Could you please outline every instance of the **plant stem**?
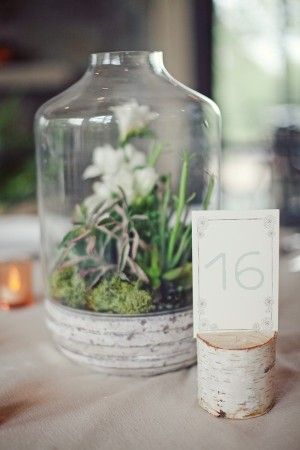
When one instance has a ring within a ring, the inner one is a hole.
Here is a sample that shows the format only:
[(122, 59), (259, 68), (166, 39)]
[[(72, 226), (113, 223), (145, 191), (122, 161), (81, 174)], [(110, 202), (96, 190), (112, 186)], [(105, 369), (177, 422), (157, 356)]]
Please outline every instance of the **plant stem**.
[(179, 263), (185, 252), (188, 248), (190, 244), (191, 234), (191, 225), (188, 225), (186, 229), (182, 235), (180, 243), (178, 249), (173, 258), (172, 264), (171, 268), (175, 267)]
[(154, 167), (159, 157), (162, 150), (162, 144), (159, 143), (155, 143), (152, 148), (148, 157), (147, 164), (149, 166), (150, 166)]
[(184, 156), (181, 174), (180, 181), (178, 199), (176, 210), (175, 224), (171, 231), (169, 243), (167, 253), (167, 262), (169, 267), (173, 266), (172, 265), (172, 261), (175, 245), (177, 240), (179, 236), (179, 232), (181, 227), (181, 217), (185, 207), (187, 191), (187, 180), (189, 168), (189, 158), (187, 153), (185, 153)]
[(215, 177), (214, 175), (210, 175), (208, 183), (207, 191), (203, 201), (203, 209), (206, 210), (208, 209), (211, 199), (215, 183)]
[[(161, 261), (163, 262), (164, 260), (165, 256), (166, 238), (166, 230), (168, 211), (168, 207), (170, 199), (171, 187), (170, 188), (171, 180), (170, 175), (166, 178), (165, 185), (165, 189), (161, 205), (160, 212), (159, 234), (160, 238)], [(166, 265), (163, 263), (162, 266), (163, 267)]]

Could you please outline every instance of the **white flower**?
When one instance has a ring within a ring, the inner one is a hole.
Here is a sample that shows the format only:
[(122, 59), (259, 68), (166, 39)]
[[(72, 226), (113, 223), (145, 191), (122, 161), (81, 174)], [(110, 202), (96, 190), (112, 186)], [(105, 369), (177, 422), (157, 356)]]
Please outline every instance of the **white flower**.
[(154, 186), (158, 178), (158, 175), (153, 167), (146, 167), (141, 169), (137, 169), (134, 173), (134, 181), (135, 193), (140, 196), (143, 197), (150, 193)]
[(95, 209), (96, 207), (100, 205), (101, 201), (98, 196), (97, 194), (92, 194), (94, 195), (88, 196), (88, 197), (84, 199), (84, 205), (86, 206), (87, 210), (89, 213)]
[(129, 204), (134, 200), (135, 196), (134, 184), (134, 180), (133, 173), (131, 169), (125, 166), (121, 169), (111, 181), (113, 185), (114, 192), (117, 193), (119, 189), (118, 190), (119, 186), (123, 191), (125, 193), (126, 199)]
[(124, 150), (125, 158), (130, 167), (133, 169), (147, 165), (146, 164), (146, 156), (143, 152), (136, 150), (134, 146), (130, 144), (129, 144), (125, 146)]
[(97, 182), (93, 183), (92, 189), (93, 187), (94, 194), (86, 198), (84, 202), (89, 211), (90, 211), (102, 202), (112, 200), (115, 193), (120, 195), (120, 187), (125, 195), (126, 199), (129, 204), (133, 201), (135, 197), (133, 172), (129, 168), (123, 167), (118, 173), (113, 176), (109, 175), (103, 176), (102, 181)]
[(132, 145), (127, 145), (123, 148), (119, 149), (115, 149), (109, 145), (95, 148), (93, 155), (93, 164), (87, 167), (82, 175), (84, 179), (99, 177), (99, 181), (95, 181), (92, 186), (93, 194), (86, 198), (84, 202), (89, 211), (93, 209), (102, 202), (112, 200), (116, 194), (120, 196), (120, 187), (125, 194), (127, 202), (130, 204), (138, 197), (144, 197), (152, 190), (158, 178), (158, 176), (153, 167), (146, 167), (146, 157), (144, 153), (139, 151)]
[(120, 168), (124, 160), (124, 153), (122, 149), (114, 149), (111, 145), (107, 144), (102, 147), (96, 147), (93, 153), (93, 164), (86, 168), (83, 174), (83, 179), (94, 178), (103, 175), (108, 174), (112, 175), (116, 173)]
[(99, 201), (106, 200), (111, 197), (114, 191), (114, 188), (110, 182), (109, 184), (109, 180), (106, 180), (102, 182), (97, 182), (93, 183), (93, 189), (94, 193), (98, 196), (99, 200)]
[(84, 200), (84, 203), (88, 210), (89, 211), (91, 211), (102, 203), (112, 198), (113, 190), (112, 192), (112, 187), (109, 183), (101, 182), (94, 182), (92, 188), (93, 188), (94, 194), (88, 197)]
[(119, 106), (111, 107), (111, 109), (114, 113), (116, 117), (118, 124), (120, 135), (121, 142), (124, 138), (125, 140), (129, 133), (136, 131), (140, 131), (146, 127), (150, 121), (156, 118), (158, 114), (150, 111), (149, 107), (145, 105), (138, 105), (135, 99), (129, 102)]

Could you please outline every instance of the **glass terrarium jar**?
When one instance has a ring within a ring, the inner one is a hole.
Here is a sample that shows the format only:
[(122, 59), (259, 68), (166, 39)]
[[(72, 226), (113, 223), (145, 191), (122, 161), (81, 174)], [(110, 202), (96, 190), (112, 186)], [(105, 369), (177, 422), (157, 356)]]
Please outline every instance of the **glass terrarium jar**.
[(191, 309), (192, 293), (191, 208), (216, 208), (218, 204), (218, 190), (220, 135), (220, 122), (218, 109), (212, 101), (176, 81), (165, 69), (161, 52), (113, 52), (92, 54), (87, 70), (78, 82), (40, 108), (36, 116), (36, 132), (39, 204), (42, 236), (42, 250), (49, 308), (53, 312), (56, 307), (65, 312), (101, 319), (110, 318), (157, 317)]

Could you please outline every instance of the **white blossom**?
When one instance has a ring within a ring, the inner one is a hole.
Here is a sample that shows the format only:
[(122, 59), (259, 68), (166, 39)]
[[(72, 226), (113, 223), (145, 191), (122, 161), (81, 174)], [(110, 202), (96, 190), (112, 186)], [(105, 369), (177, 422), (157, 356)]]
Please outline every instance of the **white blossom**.
[(91, 196), (87, 197), (84, 201), (84, 203), (88, 210), (91, 211), (102, 203), (112, 198), (112, 196), (113, 192), (111, 187), (108, 183), (102, 182), (94, 182), (92, 186), (93, 192), (94, 192)]
[(128, 135), (133, 132), (138, 132), (146, 128), (150, 121), (156, 118), (158, 114), (150, 111), (149, 107), (145, 105), (139, 105), (135, 99), (129, 102), (119, 106), (111, 107), (111, 109), (114, 113), (116, 117), (118, 124), (120, 135), (121, 141), (125, 140)]
[(136, 150), (134, 146), (130, 144), (127, 144), (124, 149), (125, 157), (126, 161), (132, 169), (134, 169), (138, 167), (142, 167), (146, 165), (146, 156), (143, 152)]
[(116, 175), (113, 179), (109, 180), (112, 186), (112, 189), (114, 193), (118, 193), (119, 192), (119, 188), (121, 188), (125, 195), (126, 199), (129, 204), (134, 200), (135, 196), (134, 186), (133, 181), (133, 173), (131, 169), (129, 167), (123, 166), (123, 167)]
[(141, 169), (137, 169), (134, 173), (134, 179), (135, 193), (140, 196), (143, 197), (147, 196), (152, 190), (158, 178), (158, 175), (153, 167), (146, 167)]
[(92, 194), (94, 195), (89, 196), (84, 199), (84, 204), (87, 209), (89, 213), (93, 210), (98, 206), (100, 205), (101, 201), (98, 195), (96, 194)]
[(107, 182), (110, 180), (105, 180), (101, 182), (94, 182), (93, 185), (93, 190), (94, 192), (98, 197), (100, 201), (105, 200), (111, 197), (114, 191), (114, 188), (111, 183)]
[(124, 160), (124, 153), (122, 149), (114, 149), (111, 145), (107, 144), (102, 147), (96, 147), (93, 153), (93, 164), (86, 168), (83, 174), (83, 178), (86, 179), (108, 174), (113, 175), (119, 170)]
[(130, 205), (137, 197), (144, 197), (152, 190), (158, 178), (158, 175), (153, 167), (146, 166), (146, 156), (143, 152), (139, 151), (132, 145), (127, 144), (124, 148), (116, 149), (109, 145), (98, 147), (94, 150), (93, 157), (93, 164), (87, 167), (82, 175), (84, 179), (99, 177), (92, 185), (93, 194), (85, 199), (84, 203), (90, 211), (102, 202), (112, 200), (115, 195), (120, 195), (120, 188), (124, 192), (127, 201)]

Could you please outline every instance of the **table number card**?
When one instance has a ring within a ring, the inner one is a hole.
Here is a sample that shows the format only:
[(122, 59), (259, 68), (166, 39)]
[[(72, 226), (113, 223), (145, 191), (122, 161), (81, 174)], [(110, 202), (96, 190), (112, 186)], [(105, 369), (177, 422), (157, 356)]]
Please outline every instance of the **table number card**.
[(193, 290), (194, 312), (194, 336), (203, 331), (238, 330), (276, 331), (278, 327), (278, 276), (279, 254), (279, 210), (259, 210), (255, 211), (193, 211), (192, 216), (193, 238)]

